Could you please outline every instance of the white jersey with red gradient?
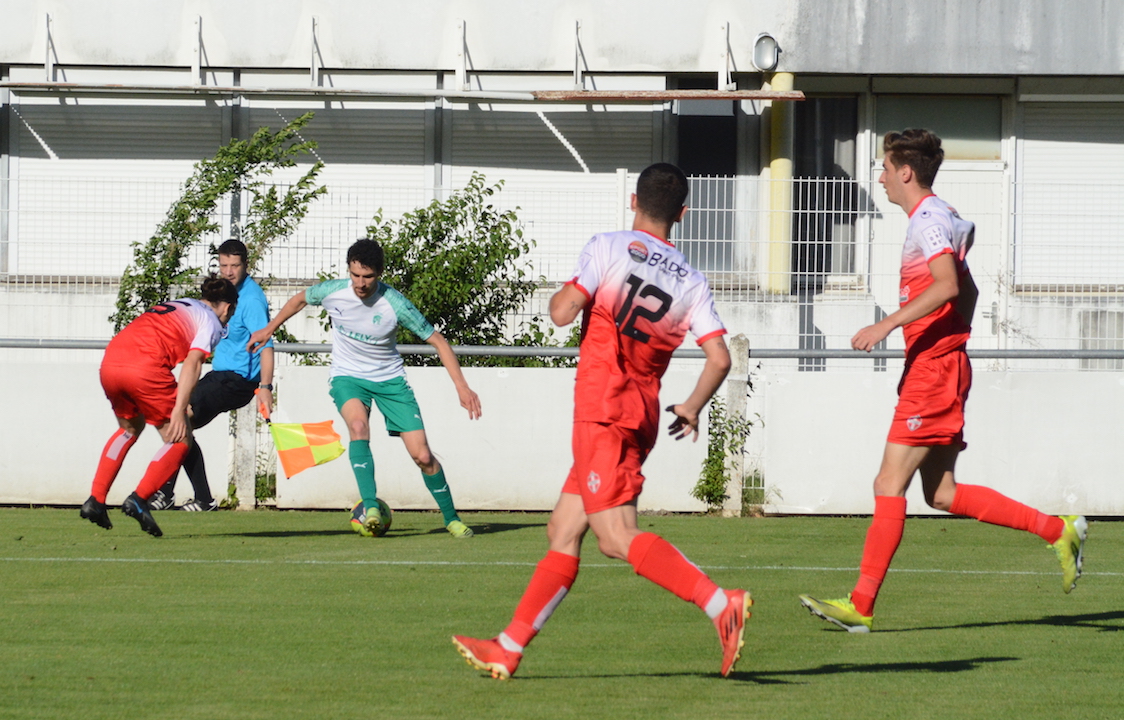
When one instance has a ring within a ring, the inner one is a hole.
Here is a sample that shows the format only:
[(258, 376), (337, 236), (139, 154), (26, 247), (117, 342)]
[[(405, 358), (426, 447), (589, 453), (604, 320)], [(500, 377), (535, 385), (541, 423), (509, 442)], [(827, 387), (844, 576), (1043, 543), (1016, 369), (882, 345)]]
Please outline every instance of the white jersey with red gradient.
[[(968, 272), (966, 256), (974, 240), (975, 223), (962, 219), (952, 205), (931, 194), (922, 199), (909, 215), (909, 222), (902, 256), (899, 300), (902, 308), (921, 294), (934, 281), (928, 264), (941, 254), (952, 253), (957, 268), (958, 278), (962, 279)], [(970, 335), (970, 325), (960, 316), (952, 302), (947, 302), (935, 311), (903, 326), (907, 358), (940, 356), (966, 343)]]
[(153, 365), (170, 370), (185, 360), (190, 350), (199, 350), (208, 356), (222, 336), (224, 329), (218, 317), (208, 304), (196, 299), (177, 299), (153, 306), (134, 320), (112, 339), (107, 347), (103, 363), (122, 365)]
[(585, 307), (575, 395), (575, 420), (608, 423), (639, 431), (649, 446), (654, 443), (657, 432), (660, 382), (673, 353), (690, 331), (700, 344), (727, 331), (716, 311), (712, 294), (703, 274), (689, 266), (682, 253), (671, 244), (643, 231), (623, 231), (595, 235), (584, 247), (571, 282), (591, 300)]

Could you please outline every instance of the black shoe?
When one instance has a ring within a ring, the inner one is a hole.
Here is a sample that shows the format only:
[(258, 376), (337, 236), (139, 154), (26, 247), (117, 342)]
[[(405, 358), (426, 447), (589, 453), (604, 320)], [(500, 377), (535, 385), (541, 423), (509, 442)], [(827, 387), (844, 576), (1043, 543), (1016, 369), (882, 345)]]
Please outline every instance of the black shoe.
[(155, 537), (159, 537), (163, 534), (151, 514), (147, 503), (138, 496), (136, 492), (132, 492), (125, 501), (122, 507), (122, 512), (128, 516), (137, 519), (140, 525), (141, 529)]
[(169, 509), (174, 509), (174, 493), (166, 493), (162, 490), (159, 490), (148, 499), (148, 504), (150, 511), (164, 510)]
[(177, 509), (183, 511), (201, 512), (210, 511), (217, 511), (218, 507), (218, 503), (213, 499), (209, 501), (201, 501), (192, 499), (177, 508)]
[(108, 516), (106, 505), (98, 501), (91, 495), (80, 508), (80, 517), (88, 520), (106, 529), (112, 529), (112, 523)]

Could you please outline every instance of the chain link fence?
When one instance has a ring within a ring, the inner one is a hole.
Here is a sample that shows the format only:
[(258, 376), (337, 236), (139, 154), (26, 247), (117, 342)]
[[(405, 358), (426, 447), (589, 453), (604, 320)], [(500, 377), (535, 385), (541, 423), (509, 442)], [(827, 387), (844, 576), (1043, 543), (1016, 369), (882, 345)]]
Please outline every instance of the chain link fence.
[[(780, 188), (793, 200), (786, 210), (771, 210), (780, 182), (746, 178), (691, 178), (690, 212), (672, 237), (690, 260), (708, 276), (731, 330), (749, 335), (754, 348), (798, 351), (801, 368), (811, 370), (887, 368), (847, 356), (851, 334), (897, 308), (900, 253), (908, 216), (887, 202), (878, 183), (844, 179), (794, 179)], [(1124, 350), (1124, 241), (1116, 188), (1087, 189), (1019, 186), (998, 175), (958, 171), (943, 169), (936, 191), (977, 224), (976, 242), (968, 259), (981, 292), (970, 349), (993, 353), (991, 369), (1112, 371), (1124, 368), (1114, 351)], [(118, 278), (132, 257), (131, 244), (149, 237), (177, 196), (181, 179), (118, 172), (115, 177), (47, 176), (5, 181), (0, 190), (9, 200), (0, 219), (0, 337), (33, 340), (108, 340)], [(546, 312), (546, 301), (557, 285), (568, 278), (580, 248), (594, 232), (630, 227), (629, 197), (635, 185), (634, 173), (575, 174), (555, 181), (513, 176), (494, 200), (505, 209), (515, 209), (535, 247), (527, 259), (544, 286), (523, 311), (508, 320), (511, 328)], [(389, 219), (448, 194), (449, 190), (408, 183), (393, 185), (364, 184), (354, 179), (331, 183), (294, 236), (278, 241), (258, 269), (274, 306), (322, 275), (341, 273), (345, 249), (363, 233), (377, 211)], [(238, 199), (225, 198), (218, 221), (222, 230), (192, 249), (188, 262), (205, 270), (212, 264), (206, 249), (236, 231)], [(34, 359), (56, 359), (73, 350), (40, 350)], [(900, 333), (887, 340), (888, 358), (902, 348)], [(326, 338), (315, 327), (300, 339), (318, 343)]]

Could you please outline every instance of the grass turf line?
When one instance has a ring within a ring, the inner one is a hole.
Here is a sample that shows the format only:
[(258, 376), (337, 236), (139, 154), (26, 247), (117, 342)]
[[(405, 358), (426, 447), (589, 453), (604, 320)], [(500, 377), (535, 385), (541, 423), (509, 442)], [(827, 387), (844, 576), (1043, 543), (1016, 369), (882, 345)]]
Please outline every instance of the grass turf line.
[[(156, 513), (166, 537), (153, 539), (114, 509), (111, 532), (79, 519), (76, 510), (0, 508), (0, 557), (25, 559), (0, 562), (0, 718), (351, 718), (379, 711), (395, 717), (641, 718), (758, 717), (970, 718), (1113, 717), (1124, 704), (1117, 631), (1124, 629), (1124, 558), (1114, 550), (1124, 538), (1124, 523), (1093, 522), (1084, 577), (1072, 595), (1063, 595), (1053, 554), (1034, 536), (954, 518), (910, 519), (895, 566), (923, 572), (891, 572), (877, 608), (874, 634), (851, 636), (809, 616), (796, 602), (797, 593), (844, 596), (854, 581), (853, 572), (829, 570), (857, 566), (867, 518), (726, 519), (682, 516), (641, 517), (642, 528), (661, 533), (726, 587), (749, 586), (757, 601), (739, 668), (725, 681), (717, 676), (721, 653), (711, 625), (699, 611), (599, 555), (591, 539), (585, 547), (586, 562), (573, 591), (529, 651), (513, 683), (497, 683), (466, 666), (448, 640), (452, 633), (489, 636), (503, 629), (545, 544), (543, 514), (466, 514), (479, 535), (466, 543), (449, 538), (435, 513), (398, 513), (388, 538), (362, 539), (349, 530), (347, 512)], [(115, 562), (36, 562), (41, 558), (110, 560)]]

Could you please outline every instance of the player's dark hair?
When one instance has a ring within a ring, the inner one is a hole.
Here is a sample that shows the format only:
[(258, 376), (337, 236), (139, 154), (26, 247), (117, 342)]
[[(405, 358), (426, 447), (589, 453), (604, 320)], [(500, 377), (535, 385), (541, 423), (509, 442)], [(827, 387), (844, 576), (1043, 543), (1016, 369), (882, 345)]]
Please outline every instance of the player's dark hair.
[(937, 135), (926, 129), (907, 129), (901, 132), (889, 132), (884, 136), (883, 147), (884, 152), (895, 167), (910, 166), (915, 173), (919, 185), (925, 188), (931, 188), (944, 158), (944, 152), (941, 146), (941, 140)]
[(646, 168), (640, 175), (637, 185), (637, 207), (645, 215), (655, 220), (671, 225), (678, 219), (686, 200), (689, 190), (687, 179), (683, 172), (676, 166), (668, 163), (656, 163)]
[(248, 251), (245, 245), (242, 241), (235, 239), (228, 239), (219, 246), (216, 251), (216, 255), (239, 256), (244, 264), (248, 267)]
[(232, 307), (237, 305), (238, 299), (238, 293), (233, 284), (225, 278), (210, 276), (203, 280), (200, 289), (200, 296), (202, 300), (212, 303), (226, 302), (230, 303)]
[(347, 250), (347, 263), (356, 262), (372, 270), (379, 275), (383, 273), (385, 268), (384, 251), (380, 244), (372, 239), (363, 238), (358, 240)]

